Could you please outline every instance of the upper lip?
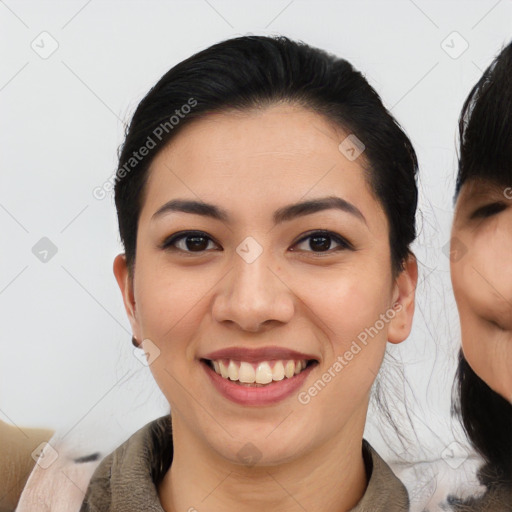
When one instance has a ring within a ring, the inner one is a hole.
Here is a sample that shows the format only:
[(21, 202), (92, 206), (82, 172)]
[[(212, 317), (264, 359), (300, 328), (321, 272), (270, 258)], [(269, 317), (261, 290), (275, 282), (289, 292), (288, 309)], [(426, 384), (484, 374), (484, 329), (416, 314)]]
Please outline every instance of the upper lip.
[(313, 355), (300, 352), (277, 346), (270, 346), (259, 348), (233, 347), (218, 350), (205, 355), (204, 359), (214, 360), (229, 359), (255, 363), (260, 361), (273, 360), (317, 360), (317, 358)]

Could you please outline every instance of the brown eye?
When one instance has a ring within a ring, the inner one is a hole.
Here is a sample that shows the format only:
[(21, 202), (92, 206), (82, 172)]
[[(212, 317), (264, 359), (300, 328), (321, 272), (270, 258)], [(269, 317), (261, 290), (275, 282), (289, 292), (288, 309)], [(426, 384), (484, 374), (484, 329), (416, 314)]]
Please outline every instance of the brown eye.
[[(330, 231), (314, 231), (307, 236), (302, 238), (296, 245), (309, 240), (308, 247), (311, 251), (306, 250), (306, 252), (321, 253), (325, 253), (349, 249), (353, 249), (350, 243), (340, 236)], [(330, 249), (332, 241), (340, 247)]]
[(506, 205), (502, 203), (492, 203), (479, 208), (471, 214), (470, 219), (482, 218), (486, 218), (494, 215), (502, 211), (506, 208)]
[(214, 242), (205, 232), (189, 231), (185, 232), (177, 233), (168, 238), (161, 244), (161, 248), (165, 250), (177, 250), (190, 253), (200, 253), (207, 250), (210, 242)]

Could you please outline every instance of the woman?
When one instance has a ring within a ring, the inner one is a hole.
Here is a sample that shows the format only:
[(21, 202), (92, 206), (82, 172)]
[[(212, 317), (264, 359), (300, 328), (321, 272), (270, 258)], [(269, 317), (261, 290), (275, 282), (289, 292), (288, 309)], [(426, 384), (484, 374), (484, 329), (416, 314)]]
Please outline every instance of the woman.
[(170, 404), (171, 414), (149, 423), (100, 463), (90, 482), (80, 511), (244, 510), (408, 511), (407, 490), (363, 437), (370, 392), (389, 342), (400, 343), (409, 336), (414, 312), (417, 263), (409, 248), (415, 237), (417, 158), (410, 142), (369, 84), (347, 61), (284, 37), (247, 36), (223, 41), (183, 61), (167, 72), (140, 103), (129, 126), (113, 180), (120, 233), (126, 251), (114, 260), (114, 271), (132, 328), (134, 344), (144, 350), (154, 378)]
[(452, 231), (451, 279), (460, 316), (462, 341), (457, 378), (458, 394), (455, 405), (470, 440), (486, 462), (478, 475), (488, 490), (482, 498), (463, 503), (452, 500), (456, 510), (484, 510), (495, 511), (512, 510), (512, 235), (512, 43), (510, 43), (492, 63), (471, 91), (463, 107), (459, 122), (460, 144), (459, 168), (456, 187), (456, 207)]

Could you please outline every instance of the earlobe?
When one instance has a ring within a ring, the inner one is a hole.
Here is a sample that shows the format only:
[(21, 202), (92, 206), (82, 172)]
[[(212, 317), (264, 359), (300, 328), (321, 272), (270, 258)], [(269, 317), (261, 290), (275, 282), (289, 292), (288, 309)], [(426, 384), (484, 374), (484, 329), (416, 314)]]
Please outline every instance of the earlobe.
[(113, 271), (117, 282), (121, 292), (124, 304), (132, 329), (134, 336), (140, 338), (138, 331), (138, 324), (136, 312), (136, 306), (134, 297), (133, 282), (128, 269), (125, 253), (121, 253), (116, 256), (113, 265)]
[(395, 344), (401, 343), (409, 336), (412, 326), (413, 318), (415, 307), (415, 294), (417, 283), (418, 273), (416, 257), (410, 253), (404, 262), (404, 269), (397, 278), (395, 282), (395, 293), (397, 297), (393, 307), (395, 314), (390, 323), (388, 331), (388, 341)]

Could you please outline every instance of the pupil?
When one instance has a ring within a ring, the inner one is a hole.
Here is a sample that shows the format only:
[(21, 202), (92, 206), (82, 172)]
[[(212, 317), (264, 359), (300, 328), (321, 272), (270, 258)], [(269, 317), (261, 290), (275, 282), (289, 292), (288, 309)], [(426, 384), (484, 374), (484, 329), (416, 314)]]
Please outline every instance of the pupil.
[(328, 250), (330, 245), (330, 241), (329, 237), (325, 236), (315, 236), (317, 237), (312, 237), (310, 243), (310, 248), (314, 249), (314, 245), (316, 242), (314, 241), (323, 240), (323, 243), (317, 244), (317, 249), (319, 244), (320, 245), (319, 249), (323, 249)]
[[(207, 241), (205, 244), (205, 237), (201, 236), (189, 236), (186, 240), (187, 249), (191, 250), (195, 248), (196, 249), (200, 251), (205, 249), (207, 246)], [(188, 242), (193, 241), (190, 243)]]

